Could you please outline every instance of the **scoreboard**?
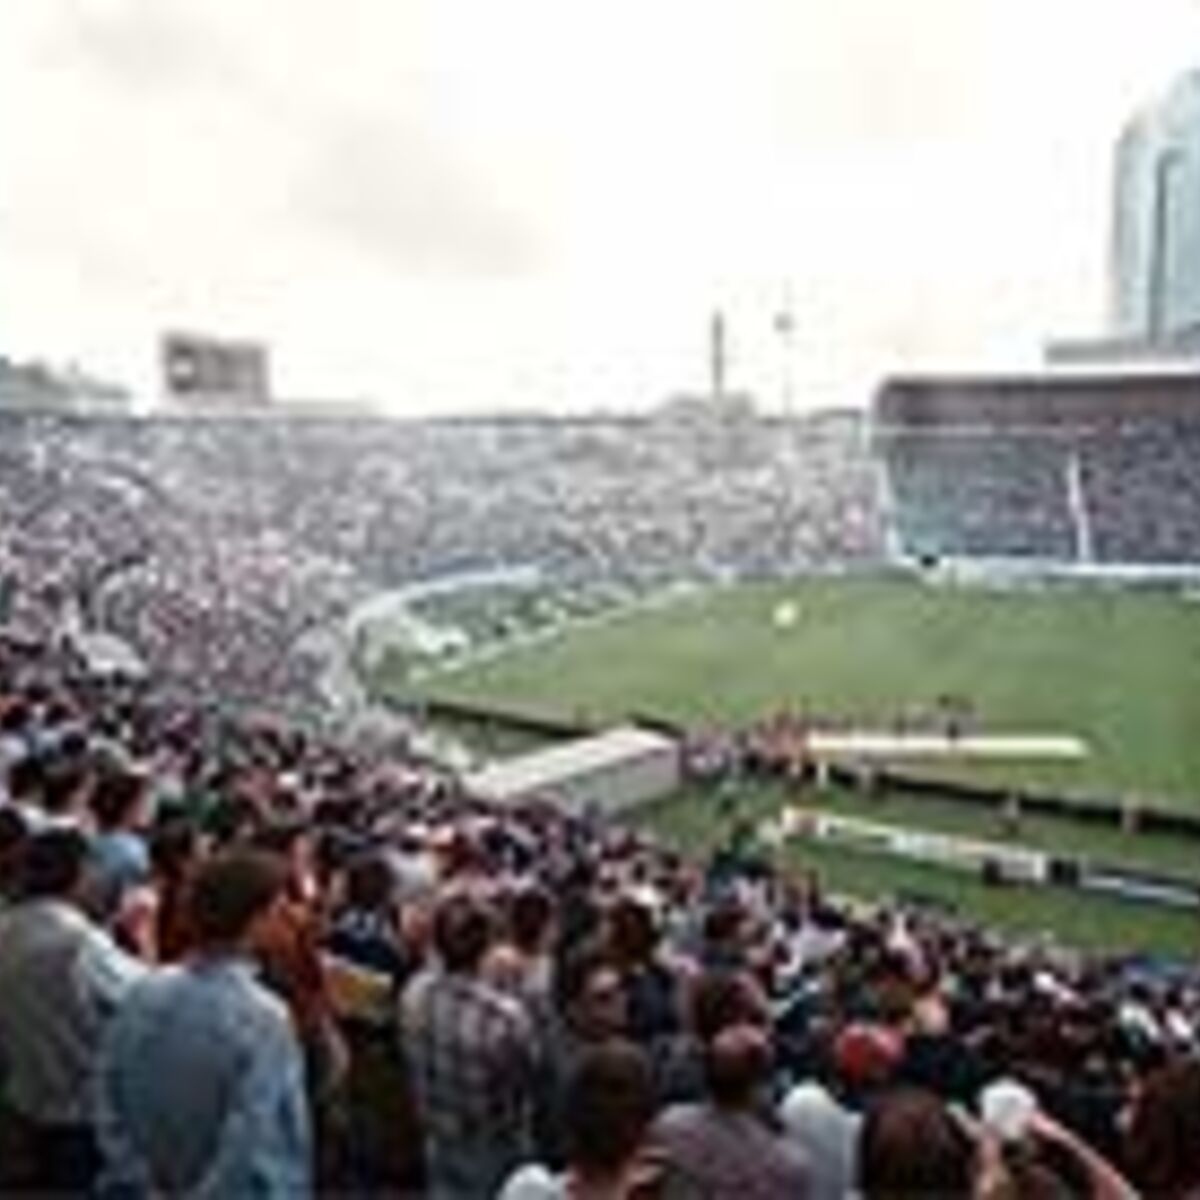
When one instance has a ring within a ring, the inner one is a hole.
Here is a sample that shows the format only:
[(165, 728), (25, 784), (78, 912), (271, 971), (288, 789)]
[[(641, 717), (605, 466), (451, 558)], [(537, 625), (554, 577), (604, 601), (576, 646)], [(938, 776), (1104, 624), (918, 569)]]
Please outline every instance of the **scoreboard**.
[(266, 347), (262, 343), (223, 339), (202, 335), (172, 332), (161, 338), (160, 361), (165, 395), (170, 400), (182, 403), (217, 404), (241, 407), (256, 407), (270, 403), (269, 357)]

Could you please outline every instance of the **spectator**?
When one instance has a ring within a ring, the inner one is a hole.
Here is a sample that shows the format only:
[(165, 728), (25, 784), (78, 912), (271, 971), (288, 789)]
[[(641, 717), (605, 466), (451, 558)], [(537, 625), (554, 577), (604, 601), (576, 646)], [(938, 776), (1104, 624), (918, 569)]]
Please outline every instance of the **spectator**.
[(746, 967), (749, 925), (749, 914), (735, 895), (728, 894), (721, 897), (705, 916), (703, 927), (703, 945), (701, 956), (703, 964), (707, 970), (738, 972)]
[(547, 891), (537, 886), (526, 886), (515, 892), (509, 905), (508, 937), (492, 947), (485, 965), (485, 974), (495, 985), (514, 994), (525, 1003), (540, 1030), (546, 1031), (553, 1014), (553, 964), (551, 950), (556, 935), (554, 900)]
[(201, 860), (200, 837), (193, 823), (185, 817), (175, 816), (158, 824), (151, 835), (149, 849), (156, 892), (154, 945), (157, 962), (168, 963), (179, 961), (190, 948), (192, 943), (187, 893), (194, 873)]
[(601, 944), (593, 943), (579, 946), (567, 956), (558, 973), (556, 985), (565, 1041), (568, 1045), (601, 1043), (611, 1038), (625, 1036), (628, 1032), (628, 1009), (623, 981), (611, 956)]
[(838, 1082), (846, 1098), (852, 1105), (860, 1107), (873, 1096), (892, 1082), (896, 1071), (903, 1058), (903, 1042), (892, 1030), (883, 1025), (867, 1022), (854, 1022), (845, 1026), (836, 1037), (832, 1052)]
[[(0, 712), (0, 774), (8, 775), (14, 766), (31, 755), (32, 749), (29, 732), (33, 716), (30, 707), (22, 698), (13, 698), (8, 701)], [(12, 800), (12, 786), (10, 781), (8, 791)]]
[(413, 969), (413, 957), (405, 943), (402, 928), (395, 875), (388, 860), (379, 853), (366, 853), (352, 860), (346, 869), (344, 906), (335, 915), (325, 941), (327, 949), (339, 958), (355, 965), (378, 973), (389, 980), (394, 994), (397, 998)]
[(10, 806), (0, 806), (0, 914), (18, 898), (24, 857), (29, 839), (28, 824), (19, 810)]
[(809, 1168), (809, 1200), (844, 1200), (855, 1192), (859, 1129), (862, 1117), (845, 1108), (818, 1082), (808, 1081), (791, 1088), (780, 1107), (780, 1120), (787, 1135), (795, 1140), (805, 1155)]
[(147, 818), (147, 779), (131, 770), (109, 770), (100, 775), (90, 800), (97, 831), (92, 843), (91, 864), (100, 912), (108, 919), (117, 918), (126, 893), (148, 881), (151, 873), (150, 855), (142, 830)]
[(911, 1200), (934, 1196), (948, 1200), (971, 1200), (976, 1195), (978, 1159), (977, 1146), (972, 1131), (954, 1117), (935, 1095), (916, 1089), (897, 1089), (877, 1097), (867, 1109), (860, 1136), (858, 1183), (865, 1200)]
[(142, 969), (85, 915), (81, 902), (86, 889), (87, 839), (78, 830), (52, 829), (34, 835), (24, 852), (20, 901), (0, 916), (0, 1057), (5, 1069), (5, 1102), (13, 1140), (0, 1160), (0, 1175), (7, 1185), (31, 1191), (85, 1190), (98, 1166), (93, 1119), (95, 1073), (102, 1031)]
[(81, 756), (74, 756), (60, 751), (47, 764), (43, 780), (42, 800), (47, 822), (52, 824), (82, 826), (85, 822), (91, 785), (91, 775)]
[(44, 801), (45, 767), (43, 761), (31, 753), (24, 753), (8, 768), (7, 789), (7, 805), (18, 811), (31, 832), (35, 832), (48, 824)]
[(654, 913), (647, 903), (632, 896), (623, 896), (617, 902), (609, 916), (609, 943), (625, 989), (630, 1037), (649, 1048), (660, 1040), (677, 1034), (680, 1030), (682, 1005), (679, 975), (660, 957), (659, 934)]
[(538, 1032), (538, 1046), (544, 1065), (537, 1094), (537, 1140), (544, 1159), (556, 1166), (562, 1163), (566, 1149), (565, 1110), (567, 1090), (581, 1059), (589, 1051), (628, 1036), (626, 998), (620, 975), (604, 947), (594, 942), (580, 945), (568, 953), (555, 974), (555, 1009), (550, 1027)]
[(1164, 1200), (1197, 1200), (1200, 1196), (1200, 1061), (1193, 1058), (1171, 1064), (1152, 1073), (1139, 1088), (1132, 1104), (1126, 1135), (1126, 1156), (1132, 1177), (1147, 1195)]
[(370, 850), (351, 860), (345, 872), (344, 905), (336, 914), (325, 940), (325, 971), (348, 1050), (349, 1066), (345, 1082), (339, 1152), (345, 1164), (343, 1171), (350, 1186), (381, 1182), (392, 1188), (414, 1188), (420, 1181), (423, 1166), (420, 1131), (411, 1079), (398, 1044), (396, 1024), (398, 999), (417, 966), (416, 952), (407, 944), (402, 930), (396, 876), (386, 856)]
[(283, 894), (287, 876), (277, 860), (258, 851), (221, 854), (200, 868), (190, 894), (190, 921), (195, 945), (186, 963), (157, 971), (134, 988), (106, 1037), (100, 1085), (100, 1131), (104, 1162), (102, 1195), (145, 1197), (172, 1195), (187, 1197), (257, 1196), (284, 1199), (308, 1195), (311, 1189), (312, 1151), (303, 1082), (303, 1060), (285, 1006), (255, 980), (251, 960), (255, 926), (266, 919)]
[(565, 1113), (568, 1151), (565, 1171), (557, 1175), (540, 1165), (522, 1167), (507, 1181), (497, 1200), (568, 1200), (575, 1197), (587, 1197), (591, 1200), (650, 1200), (661, 1193), (662, 1167), (646, 1149), (645, 1139), (654, 1111), (655, 1098), (650, 1068), (643, 1054), (632, 1044), (612, 1041), (583, 1053), (566, 1090)]
[(418, 975), (409, 985), (402, 1000), (403, 1036), (423, 1125), (430, 1196), (435, 1199), (491, 1197), (512, 1170), (529, 1157), (532, 1146), (533, 1027), (523, 1005), (480, 979), (480, 970), (493, 935), (487, 911), (471, 896), (460, 893), (447, 896), (435, 913), (433, 937), (439, 965)]
[(669, 1106), (654, 1123), (654, 1140), (664, 1150), (670, 1180), (682, 1195), (710, 1198), (739, 1196), (751, 1200), (780, 1200), (808, 1195), (808, 1167), (798, 1146), (768, 1126), (761, 1115), (764, 1093), (769, 1086), (771, 1066), (770, 1034), (758, 1024), (735, 1024), (719, 1032), (706, 1049), (705, 1068), (708, 1098), (704, 1103)]
[(333, 1009), (320, 954), (320, 932), (313, 904), (310, 833), (308, 823), (301, 819), (282, 819), (256, 833), (253, 844), (261, 850), (281, 856), (286, 868), (284, 896), (254, 930), (254, 952), (262, 967), (264, 981), (287, 1001), (305, 1054), (309, 1092), (319, 1110), (330, 1101), (346, 1069), (345, 1049), (334, 1019)]

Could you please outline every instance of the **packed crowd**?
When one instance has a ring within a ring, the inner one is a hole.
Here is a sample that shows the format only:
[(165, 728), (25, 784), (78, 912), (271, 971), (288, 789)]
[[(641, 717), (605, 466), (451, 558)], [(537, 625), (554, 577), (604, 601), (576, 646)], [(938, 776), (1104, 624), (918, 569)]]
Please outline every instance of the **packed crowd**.
[(910, 553), (964, 557), (1029, 557), (1068, 562), (1089, 553), (1095, 562), (1117, 564), (1200, 564), (1200, 486), (1193, 468), (1200, 451), (1200, 424), (1195, 419), (1155, 417), (1070, 429), (1011, 431), (1001, 428), (891, 430), (885, 440), (894, 520), (902, 544)]
[(470, 798), (455, 780), (382, 748), (368, 756), (298, 728), (237, 718), (142, 684), (96, 680), (51, 647), (9, 639), (0, 655), (0, 1071), (0, 1176), (8, 1190), (115, 1197), (374, 1194), (526, 1200), (554, 1197), (1141, 1196), (1196, 1200), (1200, 1190), (1200, 975), (1192, 968), (1166, 973), (995, 940), (985, 932), (892, 905), (857, 908), (823, 896), (815, 879), (787, 879), (767, 863), (728, 851), (694, 864), (636, 831), (536, 804), (498, 810)]
[(900, 434), (888, 454), (896, 518), (905, 546), (919, 553), (969, 557), (1033, 557), (1067, 561), (1075, 557), (1075, 531), (1067, 484), (1067, 455), (1062, 443), (1052, 438), (1015, 437), (992, 431), (962, 434)]
[(496, 568), (531, 567), (555, 585), (654, 587), (676, 581), (790, 573), (814, 563), (872, 558), (879, 549), (872, 474), (860, 420), (821, 418), (787, 431), (753, 420), (736, 440), (708, 437), (704, 427), (654, 419), (397, 421), (274, 414), (253, 418), (88, 417), (24, 412), (0, 416), (0, 598), (12, 619), (40, 635), (71, 625), (104, 629), (126, 640), (157, 673), (188, 681), (220, 681), (224, 694), (243, 701), (268, 695), (309, 698), (314, 670), (305, 635), (344, 617), (367, 598), (390, 589)]
[(1108, 437), (1087, 439), (1082, 446), (1082, 469), (1097, 556), (1103, 560), (1115, 562), (1148, 561), (1175, 563), (1200, 563), (1200, 481), (1196, 479), (1195, 463), (1200, 460), (1200, 424), (1194, 421), (1159, 420), (1151, 422), (1128, 421)]

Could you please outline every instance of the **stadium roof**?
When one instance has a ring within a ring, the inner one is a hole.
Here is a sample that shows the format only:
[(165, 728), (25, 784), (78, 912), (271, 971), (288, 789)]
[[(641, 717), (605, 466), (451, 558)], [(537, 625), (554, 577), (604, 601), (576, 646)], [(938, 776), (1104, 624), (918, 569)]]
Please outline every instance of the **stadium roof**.
[(1171, 364), (1155, 363), (1102, 368), (1095, 365), (1045, 368), (1008, 373), (898, 375), (885, 380), (874, 397), (873, 414), (877, 426), (914, 426), (992, 423), (1011, 423), (1064, 425), (1139, 418), (1200, 417), (1200, 364)]

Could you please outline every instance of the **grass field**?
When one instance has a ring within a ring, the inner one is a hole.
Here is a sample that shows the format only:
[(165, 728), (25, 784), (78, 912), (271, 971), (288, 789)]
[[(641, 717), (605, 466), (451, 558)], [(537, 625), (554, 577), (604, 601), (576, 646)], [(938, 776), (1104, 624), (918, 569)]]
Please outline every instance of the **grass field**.
[[(1194, 958), (1200, 948), (1200, 919), (1194, 914), (1156, 909), (1106, 897), (1086, 897), (1066, 890), (1028, 887), (988, 887), (975, 878), (825, 844), (795, 841), (780, 851), (780, 865), (797, 870), (815, 868), (828, 890), (873, 900), (889, 897), (936, 903), (1009, 933), (1050, 934), (1069, 945), (1095, 951), (1138, 951), (1178, 958)], [(729, 834), (729, 818), (722, 816), (720, 803), (711, 791), (693, 789), (640, 813), (639, 819), (674, 844), (694, 854), (705, 854), (719, 845)], [(744, 794), (739, 814), (766, 816), (776, 811), (784, 798), (777, 788), (763, 787)], [(854, 802), (835, 794), (813, 798), (824, 809), (849, 812)], [(890, 802), (872, 812), (876, 820), (904, 823)], [(923, 828), (937, 828), (939, 822), (921, 819)]]
[[(1167, 595), (1078, 589), (1042, 593), (935, 589), (900, 580), (819, 580), (789, 586), (753, 586), (704, 594), (665, 608), (638, 612), (439, 679), (429, 687), (439, 696), (605, 719), (641, 711), (693, 724), (709, 721), (746, 722), (787, 704), (804, 704), (830, 715), (887, 723), (902, 709), (932, 706), (939, 694), (967, 695), (987, 730), (1070, 733), (1085, 739), (1093, 752), (1083, 764), (1023, 764), (942, 768), (989, 779), (1040, 785), (1083, 795), (1120, 793), (1188, 807), (1200, 802), (1200, 605)], [(792, 628), (776, 629), (771, 616), (782, 602), (794, 602), (800, 617)]]
[[(1081, 764), (941, 764), (924, 769), (983, 781), (1040, 787), (1082, 797), (1128, 795), (1182, 809), (1200, 808), (1200, 605), (1171, 595), (1077, 588), (1036, 593), (931, 588), (903, 580), (827, 579), (788, 585), (758, 585), (700, 594), (667, 607), (635, 612), (430, 681), (426, 689), (439, 697), (605, 721), (633, 713), (652, 714), (688, 725), (745, 723), (788, 704), (867, 725), (889, 723), (900, 710), (931, 709), (940, 694), (970, 697), (980, 726), (988, 731), (1076, 734), (1092, 751)], [(993, 889), (955, 874), (830, 847), (806, 845), (785, 850), (788, 861), (818, 866), (832, 887), (861, 895), (921, 893), (1006, 928), (1045, 929), (1080, 945), (1147, 949), (1194, 955), (1200, 940), (1197, 918), (1053, 890)], [(1026, 817), (1020, 833), (1021, 843), (1200, 876), (1200, 845), (1173, 838), (1128, 835), (1070, 820)], [(890, 796), (883, 806), (853, 794), (828, 793), (822, 806), (900, 824), (986, 837), (998, 834), (995, 817), (944, 801)], [(688, 792), (644, 815), (655, 828), (692, 849), (709, 848), (724, 835), (710, 796)], [(767, 813), (783, 799), (776, 788), (759, 786), (745, 792), (742, 806)], [(790, 628), (778, 628), (772, 617), (782, 603), (794, 604), (799, 617)]]

